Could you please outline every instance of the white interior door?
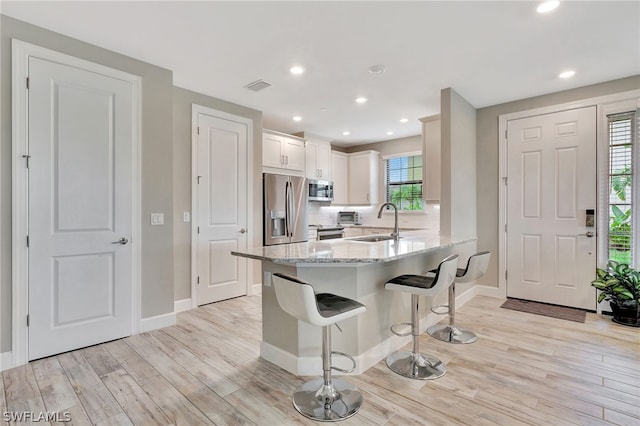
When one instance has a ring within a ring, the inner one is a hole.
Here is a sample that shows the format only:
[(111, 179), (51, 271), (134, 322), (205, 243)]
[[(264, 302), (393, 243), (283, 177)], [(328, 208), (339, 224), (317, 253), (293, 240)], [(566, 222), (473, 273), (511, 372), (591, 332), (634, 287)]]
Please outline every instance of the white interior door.
[(596, 209), (596, 107), (589, 107), (507, 121), (508, 177), (507, 200), (507, 295), (511, 297), (592, 310), (596, 309), (596, 291), (590, 285), (596, 266), (596, 240), (594, 223), (586, 227), (586, 209)]
[(230, 251), (241, 251), (247, 249), (247, 228), (248, 170), (247, 166), (248, 124), (199, 112), (198, 116), (197, 163), (198, 185), (197, 237), (198, 305), (214, 302), (247, 294), (247, 259), (230, 255)]
[(132, 203), (133, 85), (129, 82), (78, 68), (31, 57), (29, 61), (28, 121), (30, 158), (28, 191), (29, 255), (28, 266), (29, 286), (29, 303), (28, 356), (30, 360), (130, 335), (132, 330), (132, 246), (130, 242), (132, 227)]

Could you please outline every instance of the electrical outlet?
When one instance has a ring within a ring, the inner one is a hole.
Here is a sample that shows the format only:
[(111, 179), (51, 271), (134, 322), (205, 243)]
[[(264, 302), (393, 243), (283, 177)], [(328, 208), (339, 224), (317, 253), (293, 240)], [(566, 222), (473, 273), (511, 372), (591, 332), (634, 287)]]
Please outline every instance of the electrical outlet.
[(151, 225), (164, 225), (164, 214), (162, 213), (151, 213)]

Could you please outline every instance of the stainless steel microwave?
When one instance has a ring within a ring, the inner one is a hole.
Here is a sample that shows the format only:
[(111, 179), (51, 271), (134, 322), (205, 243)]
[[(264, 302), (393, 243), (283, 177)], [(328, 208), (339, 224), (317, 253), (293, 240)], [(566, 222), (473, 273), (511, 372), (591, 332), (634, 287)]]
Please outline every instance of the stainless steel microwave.
[(308, 179), (308, 201), (333, 201), (333, 182), (329, 181), (315, 180)]

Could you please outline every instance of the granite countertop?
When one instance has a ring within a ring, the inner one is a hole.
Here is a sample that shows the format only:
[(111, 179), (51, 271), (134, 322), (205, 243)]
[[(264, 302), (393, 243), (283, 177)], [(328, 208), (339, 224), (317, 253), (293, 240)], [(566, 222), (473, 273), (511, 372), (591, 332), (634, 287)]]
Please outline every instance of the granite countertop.
[(474, 239), (464, 239), (454, 240), (429, 231), (405, 231), (401, 229), (399, 241), (391, 240), (376, 242), (365, 242), (357, 241), (353, 238), (337, 239), (278, 245), (250, 249), (245, 252), (231, 251), (232, 255), (276, 263), (287, 264), (307, 263), (311, 264), (364, 263), (373, 263), (393, 261), (401, 258), (449, 247), (468, 242), (474, 241)]

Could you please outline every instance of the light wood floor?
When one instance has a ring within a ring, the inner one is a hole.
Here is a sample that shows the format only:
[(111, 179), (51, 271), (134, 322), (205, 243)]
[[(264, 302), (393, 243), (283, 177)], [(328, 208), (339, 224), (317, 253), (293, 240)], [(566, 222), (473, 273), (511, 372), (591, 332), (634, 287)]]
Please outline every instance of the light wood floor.
[[(415, 381), (395, 375), (381, 362), (362, 375), (349, 377), (364, 394), (365, 404), (358, 414), (340, 425), (599, 425), (603, 424), (640, 425), (640, 330), (616, 325), (607, 318), (588, 313), (586, 325), (498, 308), (502, 300), (477, 297), (458, 310), (457, 322), (478, 333), (479, 342), (469, 345), (454, 345), (437, 341), (424, 334), (421, 339), (422, 349), (439, 357), (447, 364), (447, 374), (441, 380)], [(22, 412), (60, 411), (70, 413), (73, 424), (197, 425), (204, 424), (230, 425), (251, 424), (262, 425), (315, 424), (298, 414), (292, 406), (290, 397), (295, 388), (308, 378), (296, 377), (259, 358), (260, 325), (260, 295), (229, 300), (179, 314), (176, 326), (40, 360), (2, 373), (0, 380), (0, 411)]]

